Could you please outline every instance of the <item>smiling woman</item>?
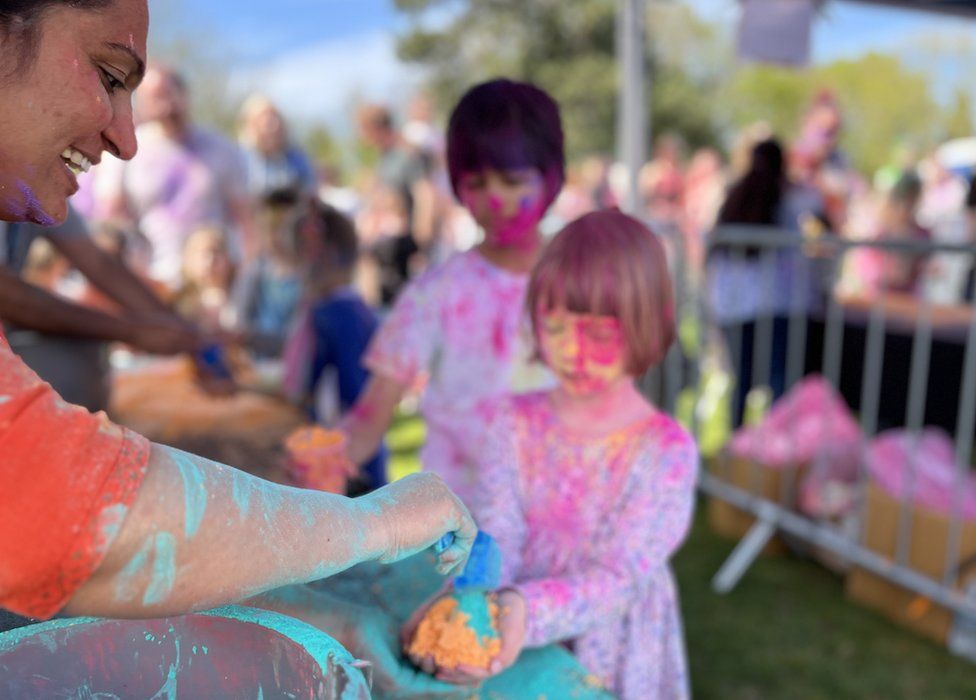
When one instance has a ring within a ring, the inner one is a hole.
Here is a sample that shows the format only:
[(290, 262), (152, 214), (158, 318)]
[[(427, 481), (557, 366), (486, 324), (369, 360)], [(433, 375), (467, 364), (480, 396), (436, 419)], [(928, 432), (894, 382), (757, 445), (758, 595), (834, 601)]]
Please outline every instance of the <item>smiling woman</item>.
[(136, 149), (131, 110), (131, 94), (141, 79), (149, 14), (144, 0), (43, 0), (39, 1), (15, 0), (0, 6), (0, 56), (7, 69), (0, 78), (0, 131), (9, 137), (0, 139), (0, 217), (6, 220), (27, 221), (50, 225), (63, 221), (67, 212), (67, 198), (78, 189), (76, 174), (97, 163), (105, 149), (122, 158), (130, 158)]
[[(14, 354), (0, 330), (0, 492), (7, 497), (0, 511), (0, 607), (39, 618), (57, 613), (142, 617), (183, 613), (234, 601), (280, 585), (315, 580), (367, 559), (391, 563), (430, 546), (451, 531), (456, 544), (438, 555), (442, 573), (464, 564), (477, 530), (463, 503), (434, 475), (414, 475), (359, 499), (274, 485), (220, 464), (159, 445), (82, 408), (67, 404)], [(103, 150), (129, 160), (136, 151), (130, 96), (142, 78), (148, 20), (147, 0), (4, 0), (0, 12), (0, 221), (53, 224), (66, 218), (68, 197), (77, 189), (76, 174), (98, 161)], [(30, 320), (38, 321), (38, 293), (23, 294)], [(9, 283), (14, 274), (2, 268), (0, 282)], [(0, 287), (0, 301), (10, 301), (9, 287)], [(19, 308), (7, 302), (4, 321)]]

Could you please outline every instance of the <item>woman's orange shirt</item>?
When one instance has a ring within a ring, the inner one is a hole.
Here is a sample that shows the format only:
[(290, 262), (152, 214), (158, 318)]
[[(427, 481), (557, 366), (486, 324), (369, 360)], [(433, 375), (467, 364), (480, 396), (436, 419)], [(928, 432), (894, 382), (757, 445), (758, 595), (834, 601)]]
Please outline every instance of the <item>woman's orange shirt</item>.
[(17, 613), (40, 618), (54, 616), (98, 567), (121, 526), (147, 469), (150, 442), (141, 436), (110, 422), (104, 413), (94, 414), (65, 402), (14, 354), (0, 331), (0, 500), (0, 606)]

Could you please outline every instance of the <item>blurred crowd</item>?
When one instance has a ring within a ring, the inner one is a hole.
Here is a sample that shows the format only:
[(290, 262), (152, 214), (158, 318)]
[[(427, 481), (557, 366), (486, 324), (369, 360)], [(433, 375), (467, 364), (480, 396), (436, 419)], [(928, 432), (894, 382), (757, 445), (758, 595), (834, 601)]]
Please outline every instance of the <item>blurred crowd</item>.
[[(150, 69), (137, 97), (138, 153), (130, 162), (108, 157), (80, 178), (81, 190), (71, 201), (74, 214), (52, 239), (86, 229), (99, 247), (135, 272), (157, 295), (197, 328), (231, 334), (257, 358), (280, 359), (308, 309), (343, 290), (351, 290), (381, 316), (407, 282), (426, 268), (478, 243), (480, 232), (468, 213), (455, 199), (446, 170), (443, 130), (426, 95), (416, 95), (401, 114), (382, 104), (360, 104), (354, 116), (358, 138), (374, 160), (348, 181), (335, 163), (316, 163), (296, 142), (280, 109), (264, 95), (250, 95), (240, 109), (235, 140), (193, 120), (189, 86), (179, 73), (162, 65)], [(891, 162), (870, 177), (856, 171), (839, 145), (844, 123), (841, 107), (826, 90), (812, 99), (790, 143), (760, 122), (740, 131), (726, 156), (711, 147), (690, 152), (675, 133), (657, 136), (651, 158), (638, 173), (639, 201), (648, 222), (682, 252), (692, 285), (711, 299), (717, 325), (740, 323), (765, 312), (784, 314), (773, 295), (755, 290), (757, 250), (748, 248), (737, 256), (707, 242), (717, 224), (770, 225), (808, 237), (972, 243), (976, 200), (965, 171), (950, 168), (934, 153), (920, 153), (903, 144), (893, 147)], [(903, 253), (866, 248), (847, 254), (832, 291), (846, 297), (872, 298), (888, 292), (942, 304), (961, 304), (973, 299), (972, 255)], [(625, 199), (628, 176), (623, 166), (604, 154), (593, 154), (568, 165), (566, 184), (541, 227), (549, 233), (590, 210), (616, 206)], [(76, 270), (58, 246), (37, 235), (24, 259), (22, 278), (84, 306), (110, 311), (116, 305)], [(335, 236), (335, 225), (303, 226), (298, 223), (324, 207), (320, 221), (347, 221), (351, 239)]]

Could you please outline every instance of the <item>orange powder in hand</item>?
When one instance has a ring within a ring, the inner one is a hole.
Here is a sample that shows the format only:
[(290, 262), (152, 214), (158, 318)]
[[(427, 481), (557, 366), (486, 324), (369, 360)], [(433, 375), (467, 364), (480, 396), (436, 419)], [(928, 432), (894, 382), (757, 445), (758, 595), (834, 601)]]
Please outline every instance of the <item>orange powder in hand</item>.
[(490, 618), (492, 634), (479, 637), (477, 632), (469, 624), (470, 616), (459, 608), (459, 600), (453, 596), (446, 596), (430, 607), (417, 629), (408, 649), (411, 654), (419, 656), (431, 656), (439, 667), (452, 669), (461, 664), (486, 669), (501, 650), (501, 641), (497, 634), (497, 624), (498, 608), (492, 596), (487, 596), (485, 600)]
[(338, 493), (344, 493), (347, 480), (354, 470), (345, 453), (346, 439), (344, 434), (335, 430), (328, 430), (319, 426), (310, 426), (296, 429), (285, 438), (284, 445), (288, 454), (287, 471), (298, 486)]

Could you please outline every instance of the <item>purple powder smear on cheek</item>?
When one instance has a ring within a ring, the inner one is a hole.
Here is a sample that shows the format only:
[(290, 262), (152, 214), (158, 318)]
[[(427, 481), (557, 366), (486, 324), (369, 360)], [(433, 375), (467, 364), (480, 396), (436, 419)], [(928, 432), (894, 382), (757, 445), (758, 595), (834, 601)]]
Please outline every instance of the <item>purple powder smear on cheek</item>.
[(43, 226), (53, 226), (58, 222), (45, 212), (33, 191), (28, 184), (22, 181), (18, 180), (17, 186), (23, 198), (23, 209), (20, 214), (23, 218), (27, 218)]

